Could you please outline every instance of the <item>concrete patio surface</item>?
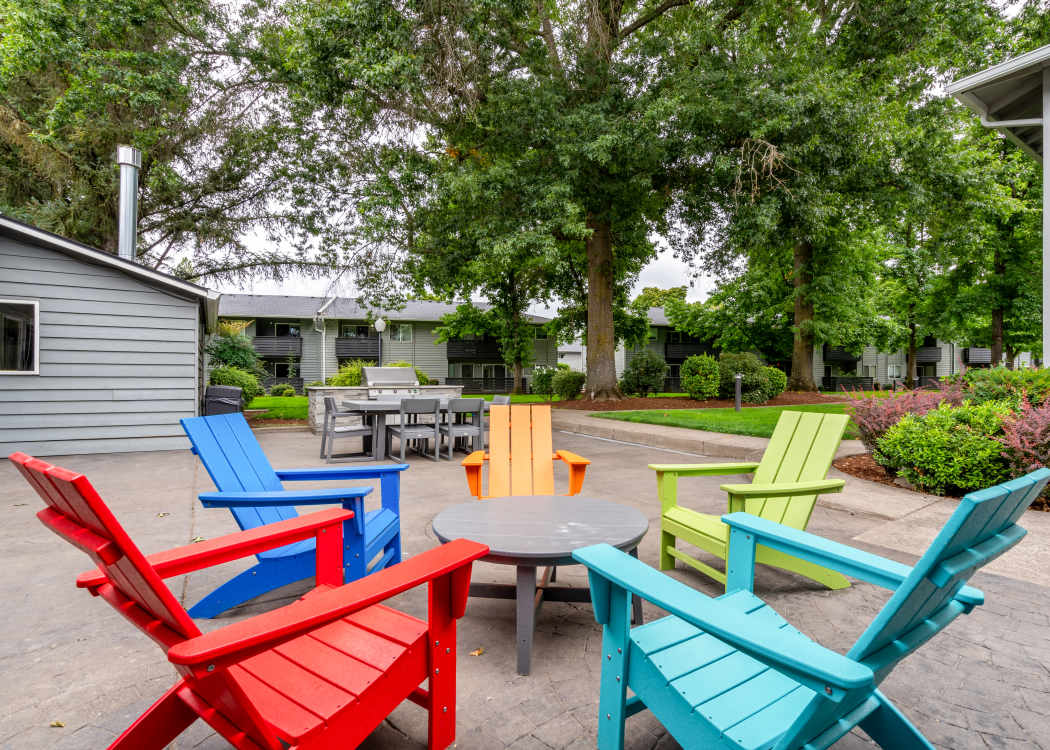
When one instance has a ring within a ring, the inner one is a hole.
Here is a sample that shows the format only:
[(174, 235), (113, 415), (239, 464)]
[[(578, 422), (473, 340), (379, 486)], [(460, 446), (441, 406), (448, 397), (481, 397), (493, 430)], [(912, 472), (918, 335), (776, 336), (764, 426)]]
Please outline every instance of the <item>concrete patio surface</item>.
[[(41, 503), (6, 461), (0, 467), (0, 505), (6, 512), (0, 535), (0, 594), (7, 607), (0, 629), (0, 748), (103, 748), (174, 681), (174, 672), (158, 649), (103, 602), (74, 587), (74, 576), (86, 568), (84, 555), (47, 532), (34, 517)], [(972, 582), (986, 592), (987, 604), (959, 620), (897, 668), (882, 687), (938, 748), (1050, 748), (1050, 514), (1031, 512), (1023, 518), (1030, 536)], [(601, 635), (588, 605), (547, 603), (538, 614), (531, 676), (516, 675), (513, 603), (495, 600), (471, 600), (459, 627), (458, 749), (593, 748), (595, 744)], [(187, 451), (96, 455), (48, 459), (87, 474), (141, 548), (149, 553), (236, 530), (228, 511), (202, 509), (195, 495), (213, 487), (194, 456)], [(809, 530), (910, 564), (955, 503), (847, 477), (846, 492), (821, 499)], [(650, 566), (657, 563), (659, 507), (649, 463), (726, 460), (695, 455), (698, 451), (635, 445), (558, 431), (554, 444), (592, 459), (583, 493), (638, 507), (652, 525), (638, 552)], [(864, 583), (833, 593), (790, 574), (762, 568), (755, 589), (800, 630), (833, 649), (846, 651), (888, 597), (888, 592)], [(429, 522), (444, 506), (470, 500), (459, 461), (435, 463), (415, 456), (403, 478), (401, 522), (406, 556), (436, 546)], [(260, 431), (260, 442), (276, 467), (317, 466), (318, 438), (303, 430)], [(364, 748), (425, 748), (425, 712), (405, 703), (364, 744)], [(249, 562), (244, 562), (168, 580), (176, 596), (188, 606)], [(725, 500), (717, 485), (740, 478), (682, 479), (682, 502), (710, 514), (724, 512)], [(651, 715), (645, 711), (628, 721), (627, 748), (669, 750), (678, 746)], [(281, 605), (306, 591), (302, 586), (286, 588), (215, 621), (198, 621), (205, 630)], [(171, 747), (216, 749), (227, 746), (200, 721)], [(477, 563), (474, 581), (511, 583), (514, 574), (507, 566)], [(677, 569), (671, 575), (712, 596), (721, 593), (715, 583), (691, 570)], [(394, 605), (425, 618), (425, 589), (398, 596)], [(587, 575), (576, 565), (559, 570), (559, 581), (584, 588)], [(836, 748), (867, 748), (870, 742), (859, 732), (844, 738)], [(662, 613), (646, 604), (647, 621)], [(565, 487), (565, 473), (559, 469), (557, 487)]]

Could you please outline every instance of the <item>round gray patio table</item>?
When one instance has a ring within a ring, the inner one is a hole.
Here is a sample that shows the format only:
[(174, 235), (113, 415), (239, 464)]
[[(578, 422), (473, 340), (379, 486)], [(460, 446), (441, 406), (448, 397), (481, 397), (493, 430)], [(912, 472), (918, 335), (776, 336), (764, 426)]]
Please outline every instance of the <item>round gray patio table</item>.
[[(487, 545), (491, 549), (484, 561), (516, 566), (516, 585), (472, 583), (469, 595), (484, 598), (516, 599), (517, 665), (519, 674), (529, 675), (536, 613), (544, 600), (567, 602), (590, 602), (590, 588), (551, 587), (556, 578), (555, 566), (576, 564), (571, 555), (573, 550), (597, 543), (608, 543), (637, 557), (637, 547), (649, 528), (648, 519), (636, 509), (608, 501), (588, 497), (539, 495), (495, 498), (449, 506), (436, 515), (432, 523), (433, 530), (441, 542), (463, 537)], [(633, 597), (633, 620), (638, 623), (642, 622), (641, 599)], [(537, 567), (551, 566), (537, 586)]]

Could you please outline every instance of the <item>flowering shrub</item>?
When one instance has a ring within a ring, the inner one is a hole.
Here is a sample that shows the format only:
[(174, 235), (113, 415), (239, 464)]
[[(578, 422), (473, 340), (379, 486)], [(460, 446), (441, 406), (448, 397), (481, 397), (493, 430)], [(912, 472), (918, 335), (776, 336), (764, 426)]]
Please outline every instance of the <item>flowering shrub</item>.
[(1002, 426), (1003, 435), (999, 439), (1003, 449), (1003, 456), (1010, 466), (1013, 475), (1018, 476), (1046, 466), (1050, 465), (1050, 402), (1035, 407), (1025, 399), (1020, 410), (1004, 420)]
[(1011, 472), (999, 438), (1003, 433), (1003, 424), (1011, 415), (1011, 405), (1004, 401), (990, 401), (983, 404), (964, 403), (954, 407), (944, 401), (922, 416), (906, 414), (878, 440), (874, 454), (876, 461), (897, 473), (921, 490), (937, 493), (959, 493), (991, 486), (1008, 478)]
[(861, 439), (868, 451), (874, 451), (878, 440), (906, 415), (922, 416), (944, 403), (955, 405), (962, 403), (963, 397), (963, 388), (960, 383), (940, 384), (935, 391), (923, 389), (903, 392), (898, 395), (882, 398), (853, 398), (851, 404), (847, 407), (858, 430)]

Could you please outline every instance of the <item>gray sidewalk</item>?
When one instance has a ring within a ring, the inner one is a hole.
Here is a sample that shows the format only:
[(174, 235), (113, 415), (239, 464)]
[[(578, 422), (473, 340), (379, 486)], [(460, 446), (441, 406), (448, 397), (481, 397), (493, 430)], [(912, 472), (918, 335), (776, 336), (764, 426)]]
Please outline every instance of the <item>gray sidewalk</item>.
[[(85, 557), (47, 532), (34, 517), (40, 502), (6, 462), (0, 465), (0, 502), (7, 512), (0, 536), (5, 564), (0, 569), (0, 595), (8, 608), (0, 626), (0, 748), (96, 748), (107, 744), (174, 681), (174, 673), (159, 650), (103, 602), (74, 587), (74, 576), (85, 568)], [(1029, 513), (1024, 522), (1033, 533), (999, 562), (997, 572), (979, 575), (973, 582), (985, 591), (988, 603), (955, 624), (894, 671), (883, 688), (940, 748), (1050, 748), (1050, 592), (1046, 561), (1050, 514)], [(601, 634), (588, 605), (548, 603), (538, 616), (531, 676), (516, 675), (513, 603), (472, 599), (459, 629), (458, 749), (594, 748)], [(212, 485), (189, 451), (72, 457), (53, 461), (88, 474), (134, 539), (148, 553), (236, 530), (228, 511), (202, 509), (195, 496)], [(813, 532), (909, 563), (952, 503), (847, 478), (846, 493), (818, 506), (809, 527)], [(649, 463), (725, 461), (556, 431), (554, 444), (592, 459), (583, 493), (640, 508), (652, 526), (639, 551), (644, 563), (657, 564), (659, 507)], [(760, 569), (756, 589), (792, 623), (827, 646), (845, 651), (889, 595), (866, 583), (832, 593), (784, 572)], [(428, 524), (441, 507), (469, 500), (461, 466), (415, 459), (403, 476), (402, 523), (406, 556), (436, 545)], [(399, 707), (363, 746), (367, 748), (423, 748), (426, 735), (424, 711), (410, 704)], [(276, 467), (317, 466), (318, 440), (305, 431), (260, 433), (260, 441)], [(725, 499), (718, 486), (734, 477), (682, 480), (682, 502), (708, 513), (724, 513)], [(170, 580), (172, 591), (188, 606), (247, 562)], [(678, 746), (645, 711), (629, 720), (627, 748), (669, 750)], [(205, 630), (270, 608), (301, 594), (304, 588), (289, 587), (215, 622), (199, 621)], [(214, 748), (226, 746), (200, 722), (172, 746)], [(514, 575), (505, 566), (477, 564), (474, 581), (508, 583)], [(398, 597), (396, 605), (417, 616), (426, 616), (425, 590), (415, 590)], [(692, 571), (677, 569), (671, 575), (708, 594), (719, 595), (717, 585)], [(559, 579), (574, 586), (587, 586), (586, 575), (577, 566), (560, 569)], [(837, 748), (870, 747), (865, 737), (851, 734)], [(646, 620), (662, 614), (646, 604)], [(559, 468), (557, 487), (565, 488), (565, 473)]]

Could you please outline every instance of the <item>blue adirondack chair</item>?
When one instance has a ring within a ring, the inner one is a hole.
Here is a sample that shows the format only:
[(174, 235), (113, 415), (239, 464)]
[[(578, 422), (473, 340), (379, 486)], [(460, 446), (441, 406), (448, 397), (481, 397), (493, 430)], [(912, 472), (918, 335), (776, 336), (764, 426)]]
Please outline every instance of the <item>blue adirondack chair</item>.
[[(408, 468), (407, 464), (282, 470), (274, 471), (241, 413), (181, 419), (181, 424), (192, 444), (192, 451), (200, 457), (218, 491), (198, 495), (204, 507), (228, 507), (243, 531), (297, 516), (297, 505), (340, 504), (355, 514), (344, 526), (344, 580), (350, 582), (401, 560), (399, 504), (400, 472)], [(189, 610), (192, 617), (208, 618), (274, 589), (315, 575), (315, 541), (310, 539), (258, 554), (257, 564), (218, 587)], [(343, 487), (334, 489), (286, 490), (281, 481), (358, 480), (380, 479), (381, 507), (365, 512), (363, 498), (372, 491), (371, 487)]]
[[(648, 707), (683, 748), (827, 749), (857, 725), (884, 749), (934, 748), (877, 687), (894, 666), (960, 615), (983, 603), (983, 593), (964, 584), (976, 570), (1015, 545), (1027, 533), (1015, 522), (1050, 480), (1050, 470), (1041, 469), (1021, 478), (967, 495), (916, 565), (911, 567), (738, 511), (721, 517), (731, 528), (728, 593), (714, 600), (605, 544), (574, 551), (573, 557), (588, 567), (595, 618), (604, 626), (598, 741), (600, 750), (623, 749), (624, 719)], [(797, 631), (752, 592), (756, 542), (895, 591), (846, 656), (827, 649)], [(630, 629), (631, 595), (640, 596), (671, 612), (670, 616)]]

